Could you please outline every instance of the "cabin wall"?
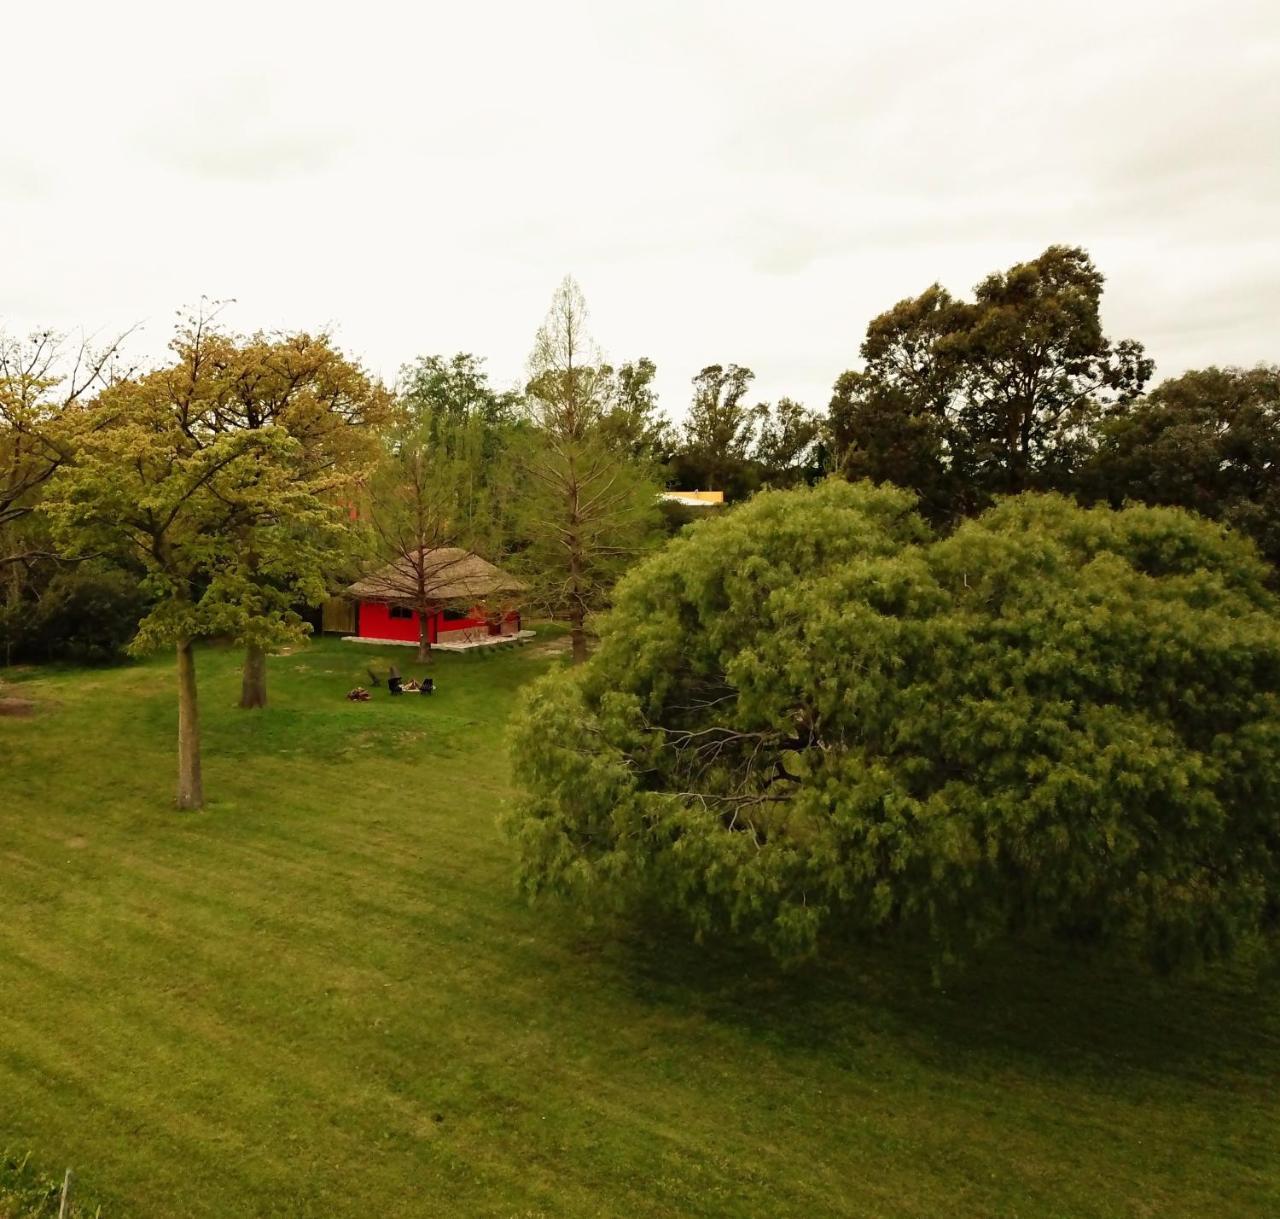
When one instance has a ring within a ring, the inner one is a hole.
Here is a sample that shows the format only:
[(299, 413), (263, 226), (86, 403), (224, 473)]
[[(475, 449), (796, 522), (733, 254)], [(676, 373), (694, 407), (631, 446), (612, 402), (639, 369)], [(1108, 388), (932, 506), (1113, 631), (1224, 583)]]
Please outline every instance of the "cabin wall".
[[(353, 633), (363, 638), (383, 639), (416, 643), (419, 638), (419, 614), (411, 610), (409, 617), (392, 617), (390, 606), (380, 602), (360, 601)], [(477, 606), (464, 617), (446, 620), (443, 611), (432, 613), (428, 636), (430, 642), (457, 642), (490, 634), (488, 616)], [(520, 630), (520, 615), (514, 611), (503, 614), (498, 632), (503, 635), (514, 635)]]
[(360, 601), (358, 608), (356, 634), (363, 638), (374, 638), (417, 643), (419, 636), (418, 614), (412, 610), (407, 618), (392, 618), (390, 606), (380, 602)]
[(334, 597), (326, 600), (321, 606), (321, 629), (323, 633), (356, 634), (356, 603), (344, 597)]

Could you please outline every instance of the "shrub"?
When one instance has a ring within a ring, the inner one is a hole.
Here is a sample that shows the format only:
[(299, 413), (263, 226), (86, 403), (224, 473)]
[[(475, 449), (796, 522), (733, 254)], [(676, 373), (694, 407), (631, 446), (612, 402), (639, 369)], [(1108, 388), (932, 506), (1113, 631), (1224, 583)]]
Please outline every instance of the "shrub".
[(149, 603), (135, 573), (99, 559), (43, 572), (22, 594), (0, 605), (0, 650), (12, 659), (45, 660), (64, 659), (84, 663), (100, 663), (121, 657)]
[[(0, 1219), (54, 1219), (59, 1216), (62, 1191), (62, 1180), (41, 1172), (32, 1164), (28, 1155), (0, 1152)], [(86, 1202), (77, 1189), (73, 1191), (66, 1214), (74, 1217), (93, 1216), (97, 1219), (102, 1215), (101, 1208)]]

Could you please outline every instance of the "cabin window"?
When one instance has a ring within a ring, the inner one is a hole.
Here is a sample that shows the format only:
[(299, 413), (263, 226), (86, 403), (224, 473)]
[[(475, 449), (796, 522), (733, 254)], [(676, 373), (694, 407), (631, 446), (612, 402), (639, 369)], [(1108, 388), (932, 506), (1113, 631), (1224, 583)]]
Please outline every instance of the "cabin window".
[(413, 611), (408, 608), (400, 606), (390, 606), (389, 618), (396, 619), (407, 620), (413, 618)]
[(446, 608), (443, 612), (444, 621), (458, 621), (467, 619), (469, 615), (467, 611)]

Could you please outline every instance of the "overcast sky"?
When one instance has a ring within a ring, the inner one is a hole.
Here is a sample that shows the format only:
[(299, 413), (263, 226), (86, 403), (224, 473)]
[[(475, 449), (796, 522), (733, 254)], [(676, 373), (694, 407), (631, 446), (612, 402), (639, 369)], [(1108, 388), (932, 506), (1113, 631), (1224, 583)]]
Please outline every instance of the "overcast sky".
[(1103, 315), (1110, 334), (1144, 340), (1162, 376), (1205, 363), (1280, 361), (1280, 0), (823, 3), (413, 3), (66, 4), (32, 2), (4, 7), (0, 219), (7, 248), (0, 280), (0, 325), (11, 333), (47, 326), (103, 332), (142, 322), (135, 351), (161, 350), (177, 309), (204, 296), (236, 298), (226, 317), (236, 328), (332, 328), (341, 344), (387, 378), (414, 354), (468, 350), (483, 355), (499, 385), (516, 381), (553, 289), (567, 271), (583, 286), (597, 339), (612, 359), (654, 358), (666, 409), (683, 412), (690, 378), (705, 363), (734, 361), (754, 367), (761, 399), (786, 394), (825, 406), (834, 376), (852, 364), (869, 318), (935, 280), (963, 293), (987, 272), (1033, 256), (1053, 241), (1085, 245), (1109, 279)]

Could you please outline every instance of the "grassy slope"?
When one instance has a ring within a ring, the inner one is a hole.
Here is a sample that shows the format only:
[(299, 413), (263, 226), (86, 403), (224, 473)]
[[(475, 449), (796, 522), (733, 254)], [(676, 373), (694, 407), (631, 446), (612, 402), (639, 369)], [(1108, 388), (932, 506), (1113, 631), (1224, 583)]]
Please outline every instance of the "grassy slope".
[[(442, 694), (350, 705), (340, 697), (378, 654), (327, 641), (272, 663), (272, 707), (264, 714), (237, 713), (235, 655), (207, 650), (200, 655), (209, 810), (184, 817), (170, 811), (174, 698), (166, 660), (112, 671), (29, 673), (18, 691), (43, 703), (36, 717), (0, 720), (0, 1146), (37, 1148), (50, 1172), (69, 1162), (111, 1215), (824, 1216), (1260, 1216), (1280, 1213), (1280, 997), (1226, 977), (1165, 987), (1050, 958), (992, 961), (941, 994), (931, 989), (919, 961), (874, 953), (845, 968), (784, 977), (746, 958), (709, 964), (685, 948), (628, 943), (579, 925), (568, 911), (527, 909), (512, 893), (510, 858), (493, 822), (510, 789), (501, 731), (515, 688), (550, 661), (523, 652), (483, 662), (448, 656), (432, 665)], [(380, 655), (414, 672), (399, 648)]]

